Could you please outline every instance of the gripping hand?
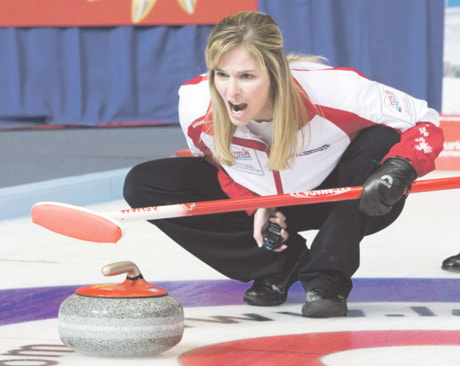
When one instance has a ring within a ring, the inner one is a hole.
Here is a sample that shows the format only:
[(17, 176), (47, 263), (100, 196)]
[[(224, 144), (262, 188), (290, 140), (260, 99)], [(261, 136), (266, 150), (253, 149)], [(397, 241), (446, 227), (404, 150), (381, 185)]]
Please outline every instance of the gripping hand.
[(360, 211), (369, 216), (381, 216), (389, 213), (395, 203), (396, 203), (409, 192), (411, 184), (417, 177), (417, 173), (409, 160), (399, 157), (392, 157), (385, 160), (381, 167), (370, 176), (364, 183), (359, 207)]

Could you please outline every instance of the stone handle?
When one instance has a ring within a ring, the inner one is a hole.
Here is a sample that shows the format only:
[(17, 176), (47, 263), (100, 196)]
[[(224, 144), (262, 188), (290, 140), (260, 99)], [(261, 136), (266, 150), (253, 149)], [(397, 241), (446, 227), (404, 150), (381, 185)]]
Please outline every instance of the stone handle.
[(107, 265), (102, 268), (102, 274), (105, 276), (113, 276), (121, 274), (126, 273), (128, 278), (136, 278), (142, 275), (139, 269), (136, 264), (130, 261), (122, 261)]

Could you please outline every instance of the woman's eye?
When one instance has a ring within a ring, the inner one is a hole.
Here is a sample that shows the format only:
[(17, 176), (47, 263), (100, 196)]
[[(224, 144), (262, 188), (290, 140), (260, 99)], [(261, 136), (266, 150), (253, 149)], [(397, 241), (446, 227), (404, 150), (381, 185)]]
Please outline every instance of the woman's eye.
[(228, 75), (221, 71), (216, 71), (216, 75), (220, 78), (223, 78), (227, 76)]
[(244, 75), (243, 73), (241, 77), (244, 79), (249, 79), (253, 77), (253, 75), (248, 73), (245, 73)]

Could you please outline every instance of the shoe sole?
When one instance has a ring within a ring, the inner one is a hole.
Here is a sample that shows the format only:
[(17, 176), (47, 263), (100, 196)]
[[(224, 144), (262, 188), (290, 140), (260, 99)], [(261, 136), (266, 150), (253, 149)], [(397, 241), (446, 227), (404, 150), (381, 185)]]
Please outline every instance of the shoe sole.
[(265, 301), (261, 301), (261, 299), (256, 297), (252, 297), (244, 295), (243, 298), (243, 299), (248, 305), (257, 306), (276, 306), (281, 305), (286, 302), (287, 297), (281, 300), (277, 301), (273, 301), (269, 302)]
[(444, 266), (443, 264), (442, 268), (443, 270), (453, 272), (458, 272), (456, 273), (460, 272), (460, 267), (456, 266)]
[(302, 315), (305, 317), (314, 318), (318, 318), (339, 317), (347, 315), (348, 311), (346, 304), (335, 302), (337, 301), (325, 300), (318, 300), (313, 302), (305, 303), (302, 308)]

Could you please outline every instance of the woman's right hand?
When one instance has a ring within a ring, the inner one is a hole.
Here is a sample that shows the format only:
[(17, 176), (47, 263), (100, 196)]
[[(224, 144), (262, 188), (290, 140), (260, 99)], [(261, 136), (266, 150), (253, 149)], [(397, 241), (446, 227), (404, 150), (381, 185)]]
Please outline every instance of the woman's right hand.
[[(254, 215), (254, 227), (253, 236), (258, 246), (262, 247), (264, 243), (264, 240), (262, 231), (267, 222), (270, 221), (278, 225), (282, 228), (281, 232), (281, 236), (284, 243), (289, 237), (289, 233), (285, 230), (287, 229), (286, 218), (284, 214), (274, 208), (263, 208), (256, 211)], [(280, 247), (274, 250), (276, 252), (280, 252), (286, 249), (288, 245), (282, 244)]]

